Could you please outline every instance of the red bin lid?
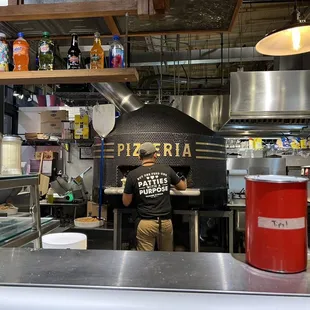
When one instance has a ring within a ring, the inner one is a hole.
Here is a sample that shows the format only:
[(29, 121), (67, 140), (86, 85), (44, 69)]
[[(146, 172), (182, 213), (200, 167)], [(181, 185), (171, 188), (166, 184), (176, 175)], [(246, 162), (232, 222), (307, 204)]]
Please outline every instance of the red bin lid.
[(301, 177), (288, 176), (282, 175), (248, 175), (250, 176), (245, 176), (245, 179), (248, 180), (256, 182), (260, 182), (279, 183), (297, 183), (308, 182), (309, 179)]

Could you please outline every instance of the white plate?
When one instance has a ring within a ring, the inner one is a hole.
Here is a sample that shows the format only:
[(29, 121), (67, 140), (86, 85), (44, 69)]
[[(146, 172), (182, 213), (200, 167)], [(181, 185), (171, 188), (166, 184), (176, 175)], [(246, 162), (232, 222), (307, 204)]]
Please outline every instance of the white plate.
[(94, 228), (99, 227), (103, 225), (103, 220), (98, 221), (94, 222), (81, 222), (76, 219), (74, 222), (75, 226), (75, 227), (86, 228)]

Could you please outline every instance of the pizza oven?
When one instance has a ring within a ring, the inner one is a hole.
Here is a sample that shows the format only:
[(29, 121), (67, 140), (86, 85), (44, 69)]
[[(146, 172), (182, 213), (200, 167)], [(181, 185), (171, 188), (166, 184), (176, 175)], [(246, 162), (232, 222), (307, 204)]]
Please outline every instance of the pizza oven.
[[(201, 189), (201, 196), (198, 204), (200, 208), (221, 208), (225, 207), (227, 193), (226, 182), (226, 163), (225, 142), (224, 138), (218, 136), (211, 130), (193, 118), (174, 108), (165, 105), (155, 104), (148, 104), (137, 110), (122, 114), (116, 121), (115, 129), (105, 138), (104, 163), (104, 187), (120, 187), (122, 184), (121, 180), (133, 169), (140, 165), (138, 153), (141, 142), (152, 142), (158, 151), (158, 163), (168, 164), (177, 172), (181, 172), (187, 177), (188, 187)], [(96, 138), (94, 148), (94, 167), (93, 200), (98, 199), (101, 140)]]

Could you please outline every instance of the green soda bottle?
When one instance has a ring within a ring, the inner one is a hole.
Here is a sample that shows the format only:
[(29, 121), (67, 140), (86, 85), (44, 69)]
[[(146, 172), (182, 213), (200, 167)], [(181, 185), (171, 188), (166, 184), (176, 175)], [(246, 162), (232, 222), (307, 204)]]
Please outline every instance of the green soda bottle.
[(50, 39), (50, 35), (49, 32), (43, 32), (43, 34), (42, 38), (39, 43), (38, 50), (39, 66), (39, 70), (53, 70), (54, 56), (54, 42)]

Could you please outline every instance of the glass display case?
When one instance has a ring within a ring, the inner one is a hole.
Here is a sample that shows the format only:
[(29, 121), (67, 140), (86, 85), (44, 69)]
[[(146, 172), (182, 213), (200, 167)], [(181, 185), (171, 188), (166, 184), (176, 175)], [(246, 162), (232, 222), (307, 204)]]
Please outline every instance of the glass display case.
[(0, 247), (17, 247), (22, 246), (32, 241), (34, 241), (35, 248), (42, 248), (42, 235), (59, 226), (59, 221), (55, 221), (51, 218), (40, 218), (39, 189), (39, 184), (40, 176), (37, 174), (34, 175), (1, 176), (0, 177), (0, 190), (27, 187), (29, 187), (30, 196), (29, 207), (30, 217), (0, 217)]

